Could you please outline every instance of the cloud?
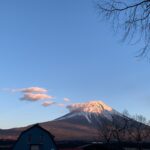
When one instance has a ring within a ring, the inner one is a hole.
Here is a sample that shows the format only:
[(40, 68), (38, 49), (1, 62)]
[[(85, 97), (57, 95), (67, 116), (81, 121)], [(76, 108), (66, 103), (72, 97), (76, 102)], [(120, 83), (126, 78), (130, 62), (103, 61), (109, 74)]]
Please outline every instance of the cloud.
[(1, 91), (6, 92), (12, 93), (15, 92), (20, 92), (20, 89), (16, 89), (6, 88), (2, 88)]
[(96, 113), (99, 112), (97, 113), (104, 111), (104, 110), (108, 111), (112, 111), (112, 108), (104, 103), (103, 101), (99, 100), (92, 100), (87, 102), (81, 103), (75, 103), (67, 106), (66, 108), (69, 109), (70, 112), (83, 112), (81, 111), (86, 112), (90, 112), (94, 113), (92, 112)]
[(4, 88), (1, 90), (8, 92), (17, 92), (30, 93), (44, 93), (48, 92), (48, 90), (44, 88), (38, 87), (29, 87), (27, 88), (20, 88), (16, 89)]
[(49, 101), (45, 101), (42, 105), (45, 107), (55, 104), (57, 102)]
[(46, 93), (48, 90), (44, 88), (38, 87), (31, 87), (27, 88), (19, 89), (19, 91), (26, 93), (34, 93), (32, 92), (39, 93)]
[(74, 104), (68, 105), (66, 108), (71, 112), (78, 111), (82, 110), (84, 108), (85, 104), (83, 103), (76, 103)]
[(68, 98), (67, 98), (62, 99), (66, 102), (70, 102), (71, 100)]
[(20, 90), (21, 92), (28, 93), (34, 93), (32, 92), (40, 93), (44, 93), (48, 91), (47, 89), (38, 87), (28, 87), (30, 88), (25, 88)]
[(51, 99), (55, 97), (45, 94), (40, 94), (42, 93), (37, 94), (33, 93), (25, 93), (22, 98), (19, 98), (22, 100), (35, 101), (47, 99)]
[(65, 104), (61, 103), (56, 104), (60, 107), (65, 107)]

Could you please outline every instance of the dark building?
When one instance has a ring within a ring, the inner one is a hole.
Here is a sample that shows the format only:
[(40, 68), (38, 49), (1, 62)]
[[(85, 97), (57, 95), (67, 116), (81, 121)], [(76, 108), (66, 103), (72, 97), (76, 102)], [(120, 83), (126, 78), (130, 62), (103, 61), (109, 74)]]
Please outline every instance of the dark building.
[(15, 144), (13, 148), (13, 150), (57, 150), (56, 144), (55, 144), (54, 140), (54, 136), (52, 135), (46, 130), (41, 127), (37, 124), (28, 129), (22, 132)]

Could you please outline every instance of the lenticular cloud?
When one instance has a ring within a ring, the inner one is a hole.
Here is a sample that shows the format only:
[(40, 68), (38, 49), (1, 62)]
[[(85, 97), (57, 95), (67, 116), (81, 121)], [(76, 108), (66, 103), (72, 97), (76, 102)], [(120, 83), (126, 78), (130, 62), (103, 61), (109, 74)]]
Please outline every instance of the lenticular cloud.
[(46, 93), (48, 90), (44, 88), (36, 87), (28, 87), (30, 88), (26, 88), (20, 89), (21, 92), (28, 93), (34, 93), (32, 92), (39, 93)]
[(29, 93), (25, 93), (22, 98), (19, 99), (24, 100), (35, 101), (47, 99), (51, 99), (55, 97), (45, 94), (39, 94)]
[[(47, 94), (45, 93), (49, 91), (48, 90), (44, 88), (38, 87), (29, 87), (27, 88), (19, 89), (20, 92), (23, 92), (24, 95), (20, 98), (22, 100), (35, 101), (49, 99), (55, 98), (54, 97)], [(48, 105), (48, 103), (47, 103), (43, 105)]]

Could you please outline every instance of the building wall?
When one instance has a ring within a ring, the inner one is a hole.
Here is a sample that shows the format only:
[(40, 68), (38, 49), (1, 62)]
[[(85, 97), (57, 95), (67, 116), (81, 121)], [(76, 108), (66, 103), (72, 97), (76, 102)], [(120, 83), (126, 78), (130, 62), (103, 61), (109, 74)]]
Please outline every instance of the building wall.
[(52, 139), (50, 135), (45, 131), (40, 128), (37, 127), (33, 127), (35, 128), (30, 129), (22, 134), (22, 135), (18, 140), (13, 150), (30, 150), (30, 146), (33, 145), (40, 145), (40, 150), (56, 150), (56, 148), (55, 144)]

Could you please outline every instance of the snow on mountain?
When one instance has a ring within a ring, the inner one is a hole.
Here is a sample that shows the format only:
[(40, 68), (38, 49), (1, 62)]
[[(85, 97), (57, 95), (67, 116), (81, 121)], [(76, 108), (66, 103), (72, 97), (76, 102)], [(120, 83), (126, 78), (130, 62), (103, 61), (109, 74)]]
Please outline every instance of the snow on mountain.
[(70, 111), (71, 112), (81, 112), (96, 113), (101, 113), (105, 110), (110, 111), (112, 111), (112, 108), (106, 105), (104, 102), (100, 101), (88, 101), (90, 102), (81, 103), (77, 103), (70, 105), (67, 107)]
[[(102, 127), (106, 125), (111, 125), (112, 120), (113, 122), (114, 120), (116, 124), (120, 125), (124, 120), (124, 116), (101, 101), (88, 101), (90, 102), (82, 103), (78, 103), (70, 105), (66, 108), (68, 108), (70, 112), (64, 116), (61, 117), (52, 121), (49, 121), (41, 123), (40, 124), (43, 128), (49, 131), (55, 136), (57, 141), (78, 140), (88, 141), (90, 140), (92, 141), (98, 138), (99, 138), (98, 129), (100, 132), (100, 126)], [(4, 139), (8, 139), (10, 137), (14, 139), (16, 139), (22, 131), (24, 131), (26, 127), (24, 128), (13, 129), (5, 130), (0, 130), (0, 138)], [(133, 121), (132, 119), (131, 122)]]
[(116, 111), (109, 106), (104, 103), (105, 102), (99, 101), (88, 101), (90, 102), (81, 103), (77, 103), (67, 106), (68, 110), (69, 108), (70, 113), (64, 116), (57, 119), (57, 120), (61, 120), (71, 118), (77, 116), (83, 116), (87, 119), (89, 123), (92, 123), (93, 118), (98, 119), (98, 116), (104, 117), (110, 120), (112, 120), (112, 114), (116, 114), (118, 112)]

